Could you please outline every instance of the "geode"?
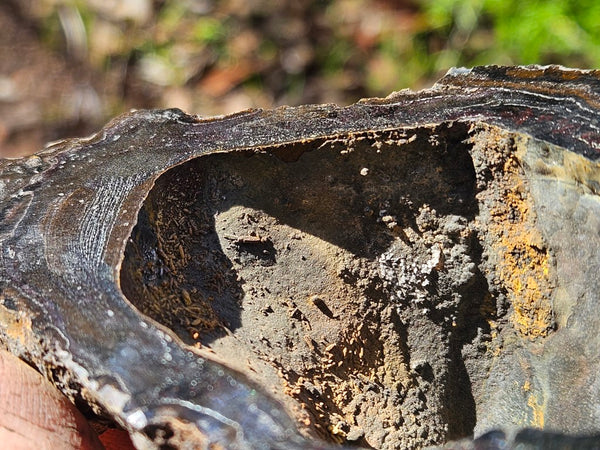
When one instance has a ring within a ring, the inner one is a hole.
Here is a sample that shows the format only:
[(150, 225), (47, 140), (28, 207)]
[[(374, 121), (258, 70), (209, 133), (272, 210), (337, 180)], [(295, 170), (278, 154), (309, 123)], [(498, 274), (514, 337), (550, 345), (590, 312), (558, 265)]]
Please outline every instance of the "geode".
[(600, 72), (551, 67), (491, 67), (452, 70), (428, 91), (399, 91), (384, 99), (368, 99), (351, 106), (317, 105), (246, 111), (225, 117), (202, 118), (174, 110), (131, 112), (115, 119), (94, 137), (58, 142), (27, 158), (0, 161), (0, 343), (34, 366), (82, 408), (127, 430), (137, 447), (301, 449), (344, 445), (388, 449), (439, 445), (499, 428), (511, 431), (528, 427), (580, 435), (600, 431), (598, 274), (600, 270), (599, 133)]

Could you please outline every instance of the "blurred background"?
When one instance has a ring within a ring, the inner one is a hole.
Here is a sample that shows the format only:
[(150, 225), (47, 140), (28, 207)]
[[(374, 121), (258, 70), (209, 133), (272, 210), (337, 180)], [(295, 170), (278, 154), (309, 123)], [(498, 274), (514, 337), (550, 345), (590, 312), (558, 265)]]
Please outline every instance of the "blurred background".
[(382, 96), (404, 88), (419, 89), (430, 86), (451, 67), (486, 64), (557, 64), (585, 68), (600, 68), (600, 3), (596, 0), (565, 0), (543, 1), (513, 0), (113, 0), (0, 0), (0, 156), (24, 155), (41, 149), (45, 142), (72, 136), (84, 136), (98, 130), (108, 119), (129, 109), (178, 107), (187, 112), (204, 116), (229, 113), (248, 108), (331, 102), (348, 105), (363, 97)]

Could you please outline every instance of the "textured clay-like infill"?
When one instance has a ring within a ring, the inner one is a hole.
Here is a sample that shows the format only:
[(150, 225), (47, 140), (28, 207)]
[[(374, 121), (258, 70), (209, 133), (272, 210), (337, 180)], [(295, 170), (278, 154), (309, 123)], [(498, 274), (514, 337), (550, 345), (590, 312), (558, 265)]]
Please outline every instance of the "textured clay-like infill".
[[(452, 122), (440, 126), (353, 135), (286, 146), (201, 157), (170, 170), (159, 179), (146, 200), (127, 247), (121, 273), (122, 291), (138, 309), (175, 331), (186, 343), (196, 346), (247, 375), (284, 404), (307, 434), (352, 445), (385, 449), (421, 447), (471, 435), (475, 427), (481, 381), (490, 368), (491, 355), (498, 351), (497, 333), (508, 321), (521, 336), (544, 336), (553, 326), (547, 300), (551, 274), (549, 256), (535, 226), (535, 216), (515, 153), (513, 137), (494, 128)], [(537, 286), (526, 286), (534, 278)]]

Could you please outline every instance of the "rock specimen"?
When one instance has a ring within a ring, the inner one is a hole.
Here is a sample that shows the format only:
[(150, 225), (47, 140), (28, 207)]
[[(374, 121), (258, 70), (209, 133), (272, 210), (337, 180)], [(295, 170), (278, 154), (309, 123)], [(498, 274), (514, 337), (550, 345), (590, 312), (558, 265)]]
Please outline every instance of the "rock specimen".
[(429, 91), (401, 91), (383, 99), (369, 99), (347, 107), (327, 105), (247, 111), (227, 117), (200, 119), (175, 110), (134, 112), (115, 119), (94, 137), (57, 143), (26, 159), (0, 161), (0, 342), (14, 353), (34, 365), (72, 399), (127, 429), (138, 447), (225, 448), (324, 448), (335, 443), (385, 449), (438, 445), (495, 429), (544, 428), (567, 433), (588, 433), (600, 430), (598, 274), (600, 269), (599, 128), (600, 79), (598, 72), (536, 66), (453, 69)]

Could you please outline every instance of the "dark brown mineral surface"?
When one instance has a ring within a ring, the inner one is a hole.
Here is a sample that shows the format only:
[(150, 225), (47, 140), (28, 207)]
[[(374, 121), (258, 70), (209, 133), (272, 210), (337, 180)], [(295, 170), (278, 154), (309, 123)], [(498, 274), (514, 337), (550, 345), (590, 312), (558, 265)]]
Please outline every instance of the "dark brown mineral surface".
[(174, 110), (133, 112), (116, 119), (91, 138), (59, 142), (26, 159), (0, 160), (0, 343), (40, 370), (74, 401), (129, 431), (138, 448), (317, 449), (343, 445), (378, 449), (419, 448), (482, 435), (493, 429), (535, 428), (570, 434), (600, 432), (600, 311), (600, 198), (600, 72), (534, 66), (454, 69), (428, 91), (404, 91), (344, 107), (325, 105), (247, 111), (231, 116), (203, 119)]

